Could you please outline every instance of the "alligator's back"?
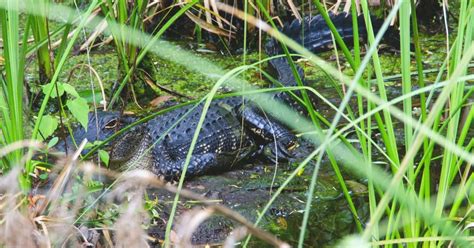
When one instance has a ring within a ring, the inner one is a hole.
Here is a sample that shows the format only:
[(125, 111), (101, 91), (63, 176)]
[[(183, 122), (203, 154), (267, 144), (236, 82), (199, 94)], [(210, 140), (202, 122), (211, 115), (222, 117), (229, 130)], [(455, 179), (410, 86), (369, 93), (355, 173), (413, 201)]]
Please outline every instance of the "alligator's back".
[[(237, 120), (234, 109), (242, 104), (242, 98), (238, 97), (233, 97), (229, 98), (214, 100), (207, 111), (206, 116), (199, 134), (197, 145), (195, 149), (196, 153), (205, 152), (229, 151), (236, 148), (237, 144), (241, 137), (236, 137), (243, 135), (240, 131), (241, 127), (241, 123)], [(170, 154), (174, 158), (180, 158), (186, 155), (191, 143), (192, 138), (197, 128), (197, 125), (203, 112), (204, 104), (202, 103), (196, 106), (191, 105), (181, 108), (176, 111), (172, 111), (151, 120), (147, 123), (150, 137), (156, 140), (164, 134), (167, 133), (163, 140), (162, 144), (165, 144)], [(155, 151), (162, 148), (154, 149)]]

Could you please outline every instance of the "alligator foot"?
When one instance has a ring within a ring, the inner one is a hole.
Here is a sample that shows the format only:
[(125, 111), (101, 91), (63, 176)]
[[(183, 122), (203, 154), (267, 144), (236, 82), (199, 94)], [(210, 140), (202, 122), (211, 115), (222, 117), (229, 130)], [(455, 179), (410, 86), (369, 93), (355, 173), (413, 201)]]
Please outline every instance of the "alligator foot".
[[(209, 171), (215, 170), (223, 165), (219, 162), (217, 158), (216, 153), (206, 153), (199, 155), (192, 155), (188, 164), (186, 172), (186, 177), (192, 177), (204, 174)], [(183, 172), (186, 159), (182, 159), (177, 161), (158, 161), (153, 167), (154, 173), (158, 174), (163, 176), (166, 181), (178, 180)]]

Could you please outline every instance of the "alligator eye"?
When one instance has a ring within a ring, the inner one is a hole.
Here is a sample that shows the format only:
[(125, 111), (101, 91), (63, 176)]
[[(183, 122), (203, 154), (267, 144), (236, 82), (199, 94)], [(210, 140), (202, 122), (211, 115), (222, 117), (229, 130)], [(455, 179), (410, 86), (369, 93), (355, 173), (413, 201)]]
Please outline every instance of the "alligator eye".
[(287, 150), (290, 151), (291, 151), (297, 148), (298, 147), (298, 143), (295, 141), (290, 141), (288, 145), (287, 146)]
[(114, 119), (112, 120), (107, 123), (106, 122), (105, 128), (108, 129), (112, 129), (117, 127), (118, 123), (119, 123), (117, 119)]

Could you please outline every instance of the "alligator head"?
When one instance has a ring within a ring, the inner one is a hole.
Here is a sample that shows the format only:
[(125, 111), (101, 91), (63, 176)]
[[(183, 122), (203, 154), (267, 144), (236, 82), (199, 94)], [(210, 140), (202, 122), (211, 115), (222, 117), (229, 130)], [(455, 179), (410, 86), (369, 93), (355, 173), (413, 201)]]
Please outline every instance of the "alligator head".
[(130, 130), (119, 137), (113, 142), (110, 153), (110, 161), (109, 168), (120, 171), (125, 171), (131, 169), (145, 169), (152, 170), (153, 159), (151, 154), (150, 147), (153, 147), (154, 140), (151, 140), (148, 134), (148, 128), (146, 124), (144, 125), (139, 125), (134, 127)]
[[(129, 116), (124, 116), (117, 112), (108, 112), (98, 111), (89, 113), (88, 120), (89, 118), (87, 130), (82, 126), (75, 129), (72, 136), (68, 136), (65, 140), (60, 141), (57, 147), (58, 150), (63, 151), (67, 153), (71, 153), (76, 150), (78, 145), (85, 139), (90, 143), (97, 141), (105, 140), (112, 135), (122, 128), (133, 122), (136, 118)], [(81, 154), (85, 155), (88, 151), (88, 149), (84, 149)]]

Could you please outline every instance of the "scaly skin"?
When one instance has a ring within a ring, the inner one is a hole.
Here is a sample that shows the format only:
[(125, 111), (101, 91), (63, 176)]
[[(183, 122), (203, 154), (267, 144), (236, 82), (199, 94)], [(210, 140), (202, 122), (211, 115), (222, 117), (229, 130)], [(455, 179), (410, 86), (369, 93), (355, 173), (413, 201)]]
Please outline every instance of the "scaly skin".
[[(139, 145), (129, 144), (129, 138), (125, 136), (114, 144), (111, 155), (111, 161), (130, 161), (125, 166), (132, 165), (149, 169), (159, 175), (163, 175), (167, 179), (174, 179), (180, 174), (194, 133), (203, 108), (202, 104), (195, 106), (187, 106), (156, 117), (140, 126), (131, 134), (141, 141)], [(229, 104), (236, 105), (242, 101), (237, 98), (232, 98), (217, 101), (209, 108), (188, 168), (188, 175), (200, 175), (206, 172), (225, 167), (231, 168), (234, 160), (238, 161), (255, 150), (255, 144), (242, 129), (234, 112), (226, 109), (218, 104)], [(145, 160), (129, 159), (136, 155), (138, 151), (133, 147), (140, 149), (152, 147), (149, 156), (145, 156)], [(127, 148), (118, 150), (116, 147)]]
[[(293, 134), (277, 123), (271, 123), (253, 111), (253, 108), (249, 102), (243, 104), (244, 100), (240, 97), (233, 97), (213, 101), (207, 113), (196, 143), (187, 171), (187, 175), (196, 176), (212, 172), (229, 170), (243, 160), (259, 152), (261, 146), (268, 144), (274, 138), (287, 140), (292, 146), (295, 139)], [(168, 181), (178, 178), (181, 174), (190, 145), (199, 120), (203, 110), (203, 103), (195, 106), (184, 107), (157, 117), (143, 124), (116, 141), (112, 149), (111, 158), (123, 170), (129, 167), (150, 169), (158, 175), (163, 175)], [(259, 137), (255, 137), (257, 130), (264, 130)], [(150, 148), (148, 156), (144, 148)], [(144, 155), (140, 160), (137, 154)]]

